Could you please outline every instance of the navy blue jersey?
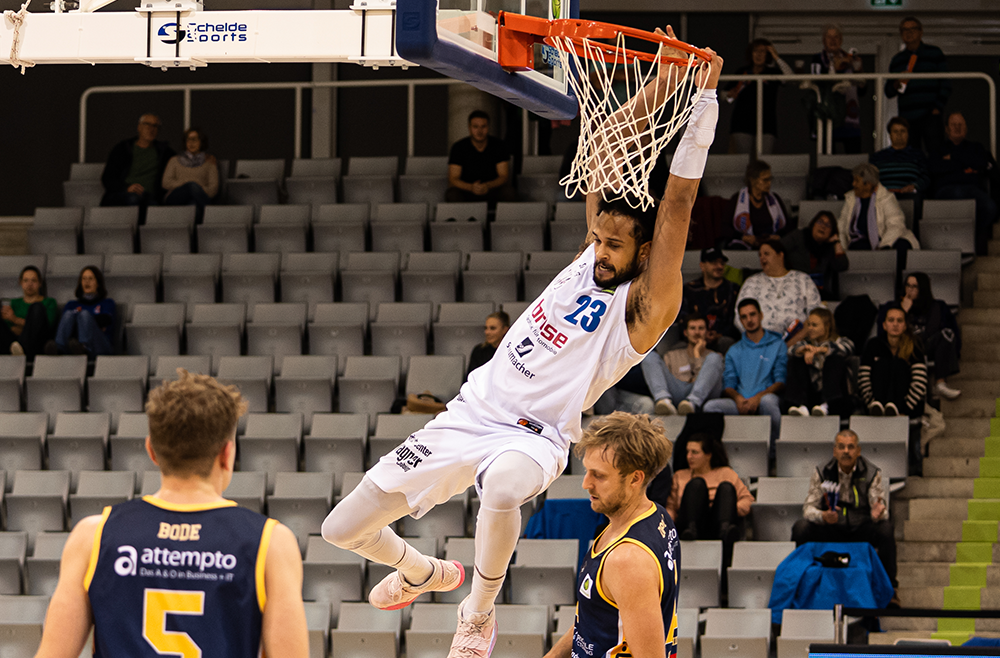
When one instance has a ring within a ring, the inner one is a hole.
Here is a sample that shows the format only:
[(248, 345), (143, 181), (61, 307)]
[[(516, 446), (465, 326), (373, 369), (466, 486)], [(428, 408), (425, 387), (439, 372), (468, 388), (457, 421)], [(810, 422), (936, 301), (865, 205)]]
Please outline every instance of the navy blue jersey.
[(231, 658), (256, 658), (260, 652), (262, 613), (265, 604), (264, 567), (272, 531), (277, 522), (228, 501), (206, 504), (174, 504), (149, 496), (105, 508), (95, 535), (93, 549), (84, 582), (94, 616), (94, 657), (154, 658), (165, 655), (193, 658), (220, 656)]
[[(600, 553), (595, 554), (592, 546), (582, 565), (578, 578), (577, 613), (571, 654), (572, 658), (627, 658), (632, 655), (622, 627), (618, 607), (610, 600), (601, 587), (601, 574), (605, 560), (614, 548), (627, 541), (642, 547), (656, 560), (660, 568), (659, 588), (667, 657), (676, 656), (677, 625), (677, 602), (679, 575), (679, 544), (676, 528), (662, 505), (651, 503), (649, 510), (634, 520), (624, 534), (610, 541)], [(594, 546), (598, 544), (606, 529), (595, 539)]]

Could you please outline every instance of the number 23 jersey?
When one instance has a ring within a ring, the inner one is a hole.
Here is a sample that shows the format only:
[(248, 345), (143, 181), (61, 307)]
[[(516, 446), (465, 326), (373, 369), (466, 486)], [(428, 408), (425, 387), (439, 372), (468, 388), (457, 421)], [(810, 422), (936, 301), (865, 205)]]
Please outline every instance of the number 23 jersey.
[(581, 432), (580, 415), (644, 357), (632, 347), (625, 320), (630, 281), (611, 289), (603, 289), (593, 281), (596, 249), (592, 243), (547, 286), (543, 292), (511, 326), (490, 362), (470, 373), (469, 380), (461, 389), (460, 399), (487, 417), (527, 427), (551, 439), (566, 444), (578, 440)]
[(92, 557), (84, 580), (94, 617), (94, 657), (101, 658), (121, 657), (142, 658), (170, 655), (185, 658), (224, 656), (231, 658), (256, 658), (260, 652), (262, 613), (265, 604), (264, 567), (271, 534), (277, 522), (228, 501), (202, 505), (177, 505), (148, 496), (106, 508), (95, 536)]

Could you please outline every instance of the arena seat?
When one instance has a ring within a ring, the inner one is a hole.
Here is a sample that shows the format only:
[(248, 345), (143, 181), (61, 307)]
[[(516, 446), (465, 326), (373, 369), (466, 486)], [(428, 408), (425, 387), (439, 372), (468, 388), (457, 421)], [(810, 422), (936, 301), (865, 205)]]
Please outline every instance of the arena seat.
[(87, 381), (88, 401), (88, 410), (92, 412), (107, 411), (110, 415), (110, 428), (112, 432), (116, 431), (119, 416), (122, 411), (143, 411), (148, 379), (150, 357), (146, 355), (128, 356), (114, 356), (102, 355), (97, 357), (94, 373)]
[(838, 274), (840, 295), (842, 299), (855, 295), (867, 294), (876, 305), (893, 300), (895, 296), (895, 277), (897, 253), (892, 249), (870, 251), (855, 251), (850, 253), (850, 268)]
[(757, 499), (754, 504), (753, 517), (754, 535), (755, 539), (765, 541), (787, 541), (791, 536), (791, 530), (795, 521), (801, 518), (802, 507), (807, 495), (810, 477), (794, 477), (780, 478), (760, 477), (758, 481)]
[(109, 506), (132, 499), (134, 494), (136, 479), (135, 473), (130, 471), (81, 471), (75, 493), (71, 494), (69, 500), (69, 528), (74, 527), (83, 517), (101, 514), (105, 506)]
[(163, 285), (163, 302), (185, 303), (186, 320), (191, 321), (194, 316), (194, 308), (196, 304), (213, 304), (216, 300), (216, 290), (221, 264), (221, 253), (202, 253), (200, 254), (170, 254), (166, 260), (162, 277)]
[(212, 357), (212, 370), (210, 374), (217, 375), (219, 371), (220, 361), (223, 356), (240, 356), (246, 312), (244, 303), (194, 304), (193, 320), (186, 325), (187, 343), (187, 352), (192, 355), (208, 355)]
[(26, 364), (26, 357), (22, 355), (1, 355), (0, 360), (0, 411), (16, 412), (21, 410)]
[(769, 609), (753, 610), (719, 609), (709, 609), (706, 613), (706, 623), (705, 632), (701, 638), (701, 658), (718, 658), (736, 655), (747, 658), (767, 658), (769, 654), (771, 629), (771, 613)]
[(125, 308), (129, 316), (123, 317), (125, 321), (130, 320), (131, 309), (138, 303), (155, 303), (157, 299), (157, 291), (162, 269), (162, 254), (110, 254), (106, 261), (105, 279), (107, 287), (118, 305)]
[(368, 204), (391, 203), (395, 202), (394, 187), (394, 177), (387, 175), (356, 175), (350, 174), (342, 178), (342, 185), (344, 193), (344, 202), (349, 203), (364, 203)]
[(810, 156), (807, 152), (802, 154), (768, 154), (762, 157), (771, 167), (773, 177), (772, 192), (780, 196), (790, 212), (793, 206), (797, 207), (806, 196), (808, 179), (810, 172)]
[(337, 624), (342, 601), (361, 601), (366, 559), (352, 552), (342, 549), (326, 542), (321, 536), (308, 536), (303, 562), (303, 600), (328, 603), (331, 607), (327, 624)]
[(543, 655), (550, 626), (550, 608), (549, 604), (534, 605), (497, 604), (496, 609), (496, 617), (499, 628), (508, 629), (500, 633), (492, 657), (497, 658), (521, 658), (525, 656)]
[(335, 413), (315, 413), (313, 419), (310, 435), (303, 437), (304, 467), (306, 472), (328, 472), (334, 474), (334, 493), (338, 495), (342, 492), (345, 474), (364, 471), (365, 459), (365, 451), (369, 430), (369, 421), (366, 414)]
[(682, 608), (677, 610), (677, 618), (678, 622), (677, 633), (677, 654), (678, 658), (693, 658), (698, 647), (699, 627), (699, 609)]
[(35, 360), (32, 376), (26, 379), (26, 411), (41, 411), (49, 414), (49, 428), (54, 430), (56, 413), (66, 411), (80, 412), (82, 408), (82, 396), (87, 367), (87, 355), (62, 355), (58, 356), (38, 355)]
[(477, 251), (482, 251), (485, 247), (485, 221), (476, 219), (472, 221), (459, 220), (455, 221), (435, 221), (430, 224), (430, 240), (431, 250), (435, 252), (460, 251), (466, 253)]
[(145, 448), (145, 439), (149, 435), (148, 418), (144, 412), (125, 412), (120, 415), (117, 433), (109, 437), (110, 467), (112, 471), (131, 472), (135, 474), (134, 483), (134, 492), (138, 493), (142, 483), (141, 474), (147, 471), (159, 470), (149, 457)]
[(469, 302), (492, 302), (497, 303), (503, 300), (515, 300), (520, 298), (521, 277), (525, 259), (521, 252), (487, 252), (477, 251), (468, 254), (466, 267), (462, 273), (463, 287), (463, 300)]
[(768, 450), (770, 431), (770, 419), (765, 416), (737, 416), (725, 416), (722, 440), (727, 452), (731, 466), (741, 477), (754, 478), (768, 475)]
[(589, 499), (589, 494), (582, 486), (584, 475), (573, 475), (564, 473), (557, 478), (553, 482), (545, 492), (546, 500), (553, 499)]
[(398, 392), (401, 367), (399, 356), (348, 356), (343, 374), (339, 381), (339, 393), (338, 400), (340, 412), (368, 414), (370, 430), (374, 430), (376, 415), (390, 410)]
[(370, 319), (374, 321), (379, 303), (396, 301), (396, 288), (400, 262), (400, 252), (350, 252), (342, 263), (341, 275), (342, 287), (342, 300), (346, 302), (368, 302), (370, 306)]
[[(541, 251), (527, 252), (523, 276), (524, 282), (524, 300), (535, 300), (555, 276), (571, 263), (577, 254), (577, 251), (552, 251), (547, 252)], [(586, 235), (585, 229), (578, 234), (577, 241), (577, 247)], [(516, 319), (511, 315), (511, 321)]]
[(809, 644), (814, 643), (820, 643), (831, 644), (836, 642), (835, 635), (834, 618), (831, 610), (807, 610), (787, 609), (782, 612), (782, 621), (780, 633), (776, 640), (777, 658), (798, 658), (808, 652)]
[(55, 470), (65, 470), (71, 473), (70, 491), (76, 491), (80, 471), (103, 471), (106, 467), (106, 458), (110, 429), (110, 414), (106, 412), (68, 413), (62, 412), (57, 414), (54, 432), (47, 437), (46, 442), (48, 457), (48, 468)]
[(573, 222), (586, 221), (586, 204), (581, 202), (562, 201), (555, 204), (553, 216), (553, 222), (559, 222), (566, 221)]
[(314, 178), (321, 177), (332, 177), (336, 179), (340, 178), (342, 171), (342, 159), (338, 157), (332, 158), (296, 158), (292, 160), (290, 177)]
[(231, 481), (223, 493), (223, 497), (251, 510), (258, 513), (264, 513), (267, 483), (267, 473), (263, 472), (241, 470), (233, 472)]
[[(373, 466), (382, 456), (389, 453), (408, 438), (411, 434), (424, 427), (434, 416), (430, 414), (397, 414), (381, 413), (376, 416), (374, 433), (368, 438), (368, 446), (369, 450), (368, 461), (369, 467)], [(415, 533), (407, 533), (413, 536), (425, 536)]]
[(810, 477), (817, 467), (830, 459), (833, 441), (840, 429), (840, 416), (813, 417), (809, 416), (782, 416), (779, 438), (776, 443), (776, 473), (778, 477)]
[(103, 185), (100, 181), (86, 180), (80, 180), (78, 181), (71, 180), (62, 182), (65, 207), (79, 207), (86, 208), (99, 206), (104, 194), (104, 189)]
[(975, 253), (975, 199), (949, 200), (936, 200), (928, 199), (923, 202), (923, 213), (920, 223), (921, 248), (935, 250), (958, 250), (964, 253)]
[(191, 239), (195, 224), (196, 210), (195, 206), (152, 206), (147, 209), (145, 222), (139, 229), (140, 251), (144, 254), (157, 254), (166, 255), (172, 253), (191, 253)]
[(465, 366), (465, 357), (460, 355), (428, 355), (426, 356), (411, 356), (409, 370), (406, 376), (405, 393), (410, 394), (419, 394), (429, 391), (440, 400), (447, 402), (456, 397), (464, 380)]
[(316, 220), (313, 224), (313, 246), (315, 251), (330, 252), (338, 253), (343, 263), (350, 252), (363, 252), (366, 247), (366, 222), (359, 221), (353, 222), (337, 222)]
[(275, 411), (280, 412), (300, 412), (303, 416), (303, 427), (306, 432), (311, 431), (313, 413), (332, 413), (334, 391), (337, 374), (337, 357), (317, 355), (294, 355), (285, 357), (280, 375), (275, 378)]
[(276, 478), (278, 473), (295, 473), (298, 469), (298, 457), (302, 434), (302, 415), (296, 411), (289, 413), (249, 413), (246, 417), (246, 432), (238, 438), (240, 469), (248, 471), (265, 472), (267, 476), (267, 491), (269, 495), (276, 490)]
[(36, 653), (41, 641), (42, 627), (48, 607), (50, 596), (0, 596), (0, 634), (4, 639), (4, 658), (32, 658)]
[(12, 491), (4, 496), (7, 510), (6, 521), (6, 531), (27, 531), (29, 553), (34, 551), (36, 533), (52, 531), (61, 532), (65, 530), (66, 510), (70, 487), (70, 471), (49, 470), (39, 471), (15, 471)]
[(394, 178), (398, 175), (399, 163), (398, 157), (394, 156), (355, 156), (348, 158), (347, 162), (348, 166), (348, 174), (354, 176), (389, 176)]
[(367, 334), (369, 314), (368, 302), (333, 302), (317, 304), (314, 320), (308, 324), (308, 340), (309, 354), (315, 355), (338, 356), (338, 375), (342, 375), (346, 364), (346, 359), (351, 356), (362, 356), (364, 352), (364, 340)]
[(745, 171), (750, 161), (749, 154), (713, 154), (708, 157), (702, 180), (702, 185), (708, 194), (728, 198), (744, 186)]
[(447, 188), (449, 183), (447, 174), (442, 173), (430, 174), (407, 174), (399, 176), (399, 201), (406, 203), (411, 203), (415, 202), (433, 204), (444, 202)]
[(372, 353), (375, 356), (399, 356), (402, 367), (402, 376), (406, 375), (411, 357), (428, 354), (428, 339), (430, 331), (431, 310), (432, 306), (430, 302), (378, 303), (375, 321), (370, 324)]
[(94, 254), (133, 253), (135, 237), (139, 218), (139, 207), (92, 207), (85, 210), (83, 228), (82, 227), (84, 252)]
[(377, 610), (368, 603), (341, 602), (336, 629), (331, 629), (331, 658), (396, 658), (399, 654), (400, 634), (402, 614), (400, 610), (392, 611)]
[[(240, 391), (241, 395), (248, 404), (248, 411), (252, 413), (266, 413), (270, 406), (270, 392), (274, 369), (272, 356), (230, 356), (224, 355), (218, 358), (218, 370), (216, 376), (220, 382), (236, 385)], [(244, 416), (240, 419), (239, 432), (243, 432), (248, 416)]]
[(442, 303), (439, 308), (438, 319), (432, 326), (435, 355), (455, 355), (467, 357), (473, 348), (484, 341), (483, 327), (486, 317), (495, 311), (494, 302), (459, 302), (455, 303)]
[[(82, 227), (83, 209), (78, 207), (64, 208), (40, 208), (35, 208), (33, 224), (28, 228), (28, 245), (30, 254), (77, 254), (79, 233)], [(44, 273), (44, 267), (39, 269)]]
[(329, 638), (331, 607), (330, 602), (307, 602), (304, 605), (307, 627), (309, 646), (309, 658), (326, 658)]
[(156, 370), (150, 386), (153, 388), (163, 381), (173, 381), (178, 379), (177, 369), (182, 368), (193, 374), (211, 374), (212, 358), (208, 355), (182, 355), (180, 356), (162, 356), (157, 358)]
[(322, 524), (333, 505), (334, 477), (332, 473), (314, 473), (280, 472), (276, 474), (273, 493), (268, 496), (268, 515), (276, 519), (291, 529), (298, 539), (301, 552), (305, 553), (309, 536), (320, 534)]
[(265, 252), (279, 253), (290, 252), (305, 252), (311, 209), (306, 203), (296, 205), (269, 205), (261, 206), (259, 223), (254, 224), (253, 228), (255, 239), (255, 252)]
[(433, 217), (434, 222), (447, 222), (468, 223), (468, 220), (475, 220), (485, 225), (488, 217), (488, 204), (484, 201), (479, 202), (446, 202), (437, 204)]
[(199, 253), (214, 253), (218, 254), (237, 253), (247, 253), (249, 249), (249, 233), (253, 220), (253, 206), (210, 206), (206, 207), (203, 223), (199, 224), (196, 229)]
[(457, 299), (458, 278), (461, 265), (462, 252), (425, 252), (418, 251), (406, 253), (404, 260), (404, 265), (400, 275), (403, 302), (411, 302), (454, 303)]
[(323, 302), (332, 302), (334, 298), (334, 288), (339, 262), (339, 253), (282, 253), (280, 274), (281, 302), (303, 302), (307, 304), (307, 316), (310, 321), (314, 319), (317, 304)]
[(18, 595), (22, 594), (22, 585), (23, 567), (27, 553), (27, 532), (0, 532), (0, 596)]
[(435, 593), (435, 602), (458, 604), (471, 593), (471, 584), (475, 566), (475, 539), (471, 537), (447, 537), (443, 548), (444, 554), (444, 559), (459, 562), (466, 571), (466, 579), (460, 587), (449, 592), (441, 592)]
[[(549, 228), (551, 250), (555, 252), (566, 252), (571, 251), (575, 256), (579, 248), (585, 241), (588, 231), (588, 226), (585, 217), (581, 219), (574, 219), (566, 218), (550, 223)], [(585, 205), (583, 204), (571, 203), (567, 205)]]
[(570, 604), (576, 600), (576, 569), (579, 552), (579, 539), (519, 539), (513, 561), (509, 568), (510, 588), (510, 600), (512, 604), (532, 605)]
[(909, 420), (906, 416), (886, 417), (878, 417), (851, 415), (849, 428), (857, 433), (865, 457), (880, 467), (885, 477), (899, 479), (907, 477), (908, 468)]
[(566, 193), (559, 183), (560, 177), (557, 171), (553, 173), (535, 173), (529, 174), (523, 173), (517, 176), (517, 183), (518, 197), (524, 201), (533, 202), (544, 202), (548, 204), (553, 204), (567, 201)]
[(721, 577), (723, 566), (723, 546), (720, 540), (701, 540), (697, 541), (680, 541), (683, 566), (680, 573), (678, 607), (685, 608), (718, 607), (719, 603)]
[(145, 496), (154, 494), (159, 489), (161, 482), (161, 474), (159, 469), (142, 472), (141, 476), (140, 495)]
[(518, 221), (514, 220), (492, 222), (489, 226), (490, 244), (490, 250), (504, 252), (527, 251), (540, 251), (544, 249), (545, 221), (540, 222), (533, 220)]
[(272, 355), (274, 359), (274, 373), (281, 374), (283, 359), (287, 356), (301, 355), (303, 340), (307, 318), (307, 305), (303, 303), (287, 303), (260, 303), (250, 307), (249, 321), (246, 327), (247, 335), (247, 351), (249, 355)]
[(296, 204), (307, 204), (315, 206), (337, 202), (337, 188), (341, 176), (342, 162), (340, 158), (321, 158), (305, 159), (297, 158), (292, 161), (291, 174), (285, 181), (289, 203)]
[(258, 252), (245, 254), (235, 253), (222, 254), (222, 302), (235, 303), (241, 302), (250, 306), (257, 303), (275, 303), (275, 287), (280, 265), (280, 253), (262, 253)]
[[(17, 471), (30, 471), (41, 470), (43, 463), (42, 459), (44, 442), (48, 429), (48, 420), (46, 412), (2, 412), (0, 416), (0, 451), (3, 455), (3, 469), (12, 474)], [(8, 491), (13, 484), (13, 478), (8, 478), (6, 484)]]
[(149, 359), (151, 373), (155, 369), (156, 359), (161, 356), (180, 355), (180, 343), (185, 317), (185, 305), (181, 303), (160, 303), (158, 304), (137, 304), (133, 307), (131, 321), (125, 324), (127, 352), (131, 355), (146, 355)]
[(536, 222), (542, 225), (547, 223), (550, 206), (544, 202), (498, 202), (496, 206), (495, 221), (499, 223), (516, 222)]
[[(51, 254), (44, 262), (46, 266), (46, 273), (45, 280), (47, 295), (54, 298), (61, 304), (75, 298), (75, 289), (77, 285), (80, 273), (84, 267), (95, 266), (103, 270), (104, 266), (104, 254), (91, 254), (73, 255)], [(13, 297), (20, 296), (21, 293), (19, 289)], [(13, 280), (13, 284), (17, 285), (16, 276)]]
[(909, 252), (907, 256), (907, 266), (904, 278), (915, 272), (923, 272), (930, 277), (935, 298), (940, 299), (950, 306), (955, 307), (960, 306), (961, 280), (962, 275), (961, 258), (961, 251), (957, 250), (937, 251), (923, 249)]
[(734, 543), (732, 565), (727, 569), (729, 601), (729, 607), (742, 608), (767, 608), (776, 568), (795, 548), (795, 543), (791, 541), (741, 541)]

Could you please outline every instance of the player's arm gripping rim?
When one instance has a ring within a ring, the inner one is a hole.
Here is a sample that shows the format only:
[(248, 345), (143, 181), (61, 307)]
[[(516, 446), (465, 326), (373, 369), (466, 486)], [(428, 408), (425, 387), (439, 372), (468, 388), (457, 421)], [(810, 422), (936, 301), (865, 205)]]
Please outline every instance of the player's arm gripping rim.
[[(630, 287), (626, 318), (631, 343), (634, 349), (643, 354), (654, 346), (662, 334), (675, 319), (682, 301), (683, 283), (680, 268), (686, 246), (691, 213), (700, 181), (702, 166), (696, 178), (686, 178), (674, 174), (676, 164), (672, 168), (663, 198), (658, 208), (651, 249), (646, 266)], [(705, 49), (713, 56), (703, 88), (715, 90), (724, 61), (710, 49)], [(688, 134), (696, 131), (697, 127), (689, 123), (682, 143), (690, 139), (693, 147), (694, 136)], [(680, 146), (674, 160), (683, 157)]]
[[(601, 589), (619, 608), (623, 635), (627, 642), (630, 653), (634, 658), (666, 658), (664, 623), (662, 618), (659, 587), (660, 577), (660, 566), (646, 550), (630, 542), (623, 542), (612, 549), (606, 558), (601, 573)], [(573, 639), (573, 630), (571, 627), (543, 658), (570, 658)]]

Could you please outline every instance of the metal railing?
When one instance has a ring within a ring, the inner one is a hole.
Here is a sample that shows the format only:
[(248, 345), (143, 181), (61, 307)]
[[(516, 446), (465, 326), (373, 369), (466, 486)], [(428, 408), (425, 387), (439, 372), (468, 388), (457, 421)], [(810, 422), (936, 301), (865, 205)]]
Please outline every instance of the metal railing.
[[(416, 124), (416, 86), (445, 86), (465, 83), (452, 79), (417, 79), (412, 80), (375, 80), (353, 81), (188, 84), (116, 86), (96, 86), (86, 89), (81, 96), (79, 107), (80, 128), (78, 157), (81, 163), (86, 161), (87, 120), (87, 101), (95, 94), (166, 92), (176, 91), (183, 94), (183, 126), (190, 126), (192, 98), (193, 91), (295, 90), (294, 123), (294, 158), (300, 158), (302, 153), (302, 93), (304, 89), (344, 88), (407, 87), (407, 156), (414, 156)], [(988, 90), (990, 150), (997, 157), (997, 105), (996, 84), (990, 76), (981, 72), (951, 72), (947, 73), (855, 73), (832, 76), (827, 74), (757, 75), (723, 75), (720, 82), (836, 82), (856, 80), (875, 80), (875, 134), (879, 135), (886, 122), (885, 109), (884, 81), (905, 77), (909, 79), (978, 79), (986, 82)], [(756, 155), (760, 157), (763, 139), (763, 84), (756, 84)], [(824, 140), (829, 151), (831, 122), (826, 122), (827, 140), (822, 139), (824, 124), (818, 120), (817, 153), (822, 153)], [(523, 139), (523, 147), (527, 153), (528, 139)], [(526, 132), (528, 123), (526, 117), (522, 124)]]

